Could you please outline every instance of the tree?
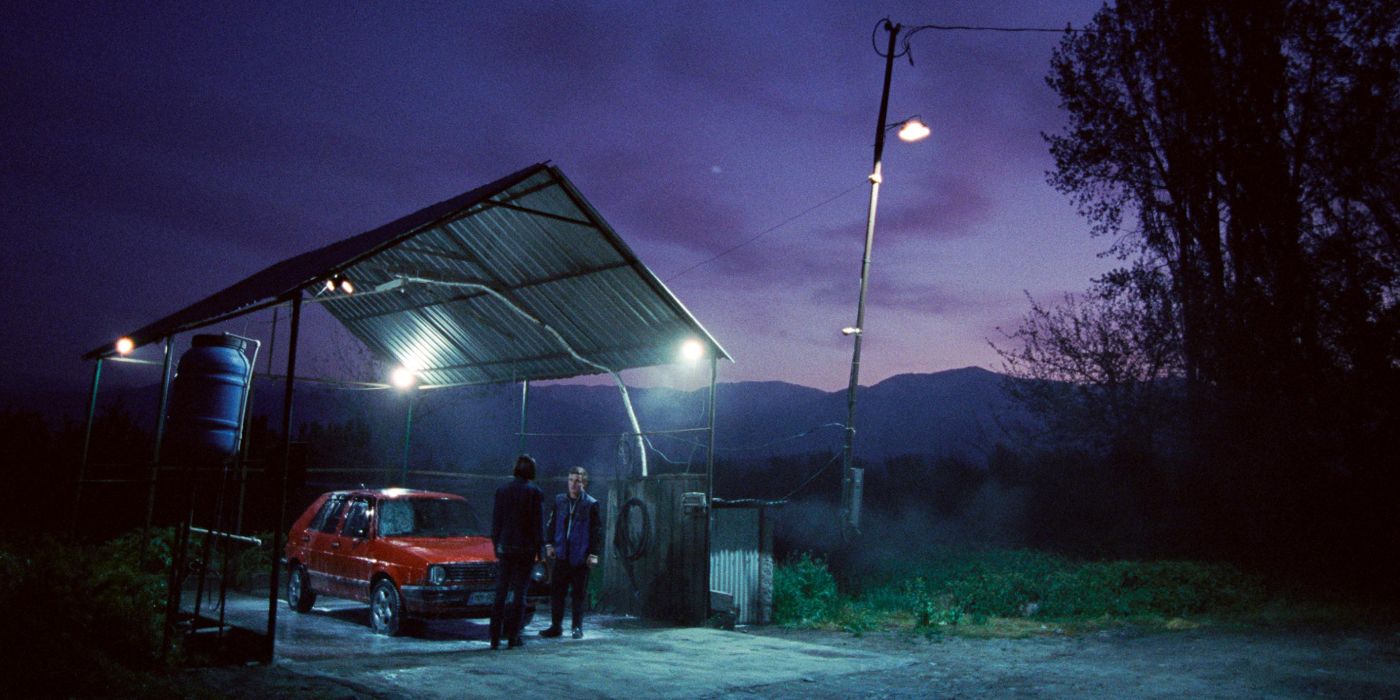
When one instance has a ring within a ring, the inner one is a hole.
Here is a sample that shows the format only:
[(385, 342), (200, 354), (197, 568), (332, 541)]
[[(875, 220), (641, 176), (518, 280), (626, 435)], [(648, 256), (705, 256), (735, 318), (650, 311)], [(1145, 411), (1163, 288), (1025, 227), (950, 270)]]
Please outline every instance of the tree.
[(1128, 451), (1146, 453), (1158, 447), (1155, 437), (1175, 423), (1181, 365), (1176, 310), (1163, 275), (1142, 267), (1114, 272), (1096, 281), (1094, 287), (1083, 295), (1066, 295), (1058, 305), (1047, 307), (1030, 298), (1031, 308), (1017, 330), (1007, 336), (1013, 342), (1007, 347), (993, 346), (1003, 359), (1009, 394), (1027, 406), (1039, 421), (1031, 443), (1046, 448), (1085, 448), (1100, 453)]
[[(1085, 32), (1066, 35), (1053, 58), (1048, 83), (1059, 95), (1069, 120), (1063, 132), (1046, 136), (1056, 165), (1049, 181), (1073, 199), (1133, 273), (1160, 272), (1169, 298), (1174, 332), (1161, 336), (1176, 345), (1194, 445), (1218, 504), (1216, 530), (1247, 533), (1240, 543), (1252, 547), (1265, 532), (1278, 541), (1280, 527), (1308, 530), (1351, 500), (1370, 506), (1365, 496), (1394, 487), (1395, 477), (1376, 464), (1377, 448), (1393, 454), (1399, 423), (1393, 406), (1400, 360), (1400, 154), (1400, 6), (1359, 0), (1284, 0), (1260, 3), (1216, 3), (1199, 0), (1123, 0), (1100, 11)], [(1074, 329), (1080, 320), (1120, 316), (1108, 299), (1086, 308), (1068, 304), (1053, 312), (1034, 306), (1020, 337), (1034, 347), (1046, 328)], [(1034, 375), (1056, 354), (1021, 354)], [(1094, 335), (1066, 340), (1081, 355), (1090, 355)], [(1133, 285), (1119, 285), (1115, 292), (1132, 295)]]

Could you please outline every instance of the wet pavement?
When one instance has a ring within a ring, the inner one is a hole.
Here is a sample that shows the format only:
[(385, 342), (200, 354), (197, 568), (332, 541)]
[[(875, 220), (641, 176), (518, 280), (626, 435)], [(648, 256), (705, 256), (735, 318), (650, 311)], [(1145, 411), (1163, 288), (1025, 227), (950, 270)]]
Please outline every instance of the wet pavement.
[[(541, 639), (536, 634), (548, 625), (548, 612), (542, 609), (527, 629), (524, 648), (490, 651), (486, 620), (443, 620), (419, 622), (400, 638), (374, 634), (369, 626), (369, 608), (364, 604), (322, 597), (310, 613), (298, 614), (279, 601), (275, 664), (298, 675), (337, 680), (350, 696), (435, 698), (440, 697), (531, 695), (589, 697), (695, 697), (719, 695), (758, 685), (789, 681), (814, 682), (827, 677), (888, 669), (909, 664), (908, 658), (714, 629), (659, 627), (633, 618), (596, 614), (586, 617), (584, 639)], [(230, 592), (224, 615), (229, 623), (252, 631), (266, 630), (267, 598)], [(205, 606), (204, 615), (218, 615)]]

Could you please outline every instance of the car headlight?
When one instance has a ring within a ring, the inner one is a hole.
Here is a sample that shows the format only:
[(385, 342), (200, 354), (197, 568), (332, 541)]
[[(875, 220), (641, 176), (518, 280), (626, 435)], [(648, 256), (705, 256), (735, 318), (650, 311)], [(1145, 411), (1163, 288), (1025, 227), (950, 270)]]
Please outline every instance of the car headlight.
[(428, 569), (428, 582), (432, 585), (441, 585), (445, 583), (447, 578), (447, 573), (445, 567), (438, 565), (431, 565)]

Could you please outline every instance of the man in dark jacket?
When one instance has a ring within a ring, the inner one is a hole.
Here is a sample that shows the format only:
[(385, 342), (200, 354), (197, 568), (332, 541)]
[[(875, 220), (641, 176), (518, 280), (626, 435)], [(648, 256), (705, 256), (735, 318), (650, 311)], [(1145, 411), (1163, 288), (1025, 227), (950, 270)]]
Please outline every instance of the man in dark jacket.
[(546, 538), (546, 556), (554, 561), (553, 585), (551, 600), (552, 625), (539, 634), (543, 637), (556, 637), (561, 635), (565, 594), (572, 588), (572, 638), (577, 639), (583, 638), (582, 625), (589, 570), (598, 563), (602, 542), (602, 527), (597, 501), (585, 491), (588, 479), (586, 469), (576, 465), (568, 473), (568, 492), (556, 495), (545, 526)]
[[(532, 566), (537, 557), (542, 543), (541, 522), (543, 494), (532, 482), (536, 475), (536, 463), (526, 454), (517, 458), (513, 471), (514, 480), (496, 490), (492, 518), (492, 538), (499, 567), (490, 627), (491, 649), (498, 649), (503, 633), (510, 649), (523, 645), (520, 633), (525, 598)], [(507, 591), (510, 595), (510, 606), (506, 608)]]

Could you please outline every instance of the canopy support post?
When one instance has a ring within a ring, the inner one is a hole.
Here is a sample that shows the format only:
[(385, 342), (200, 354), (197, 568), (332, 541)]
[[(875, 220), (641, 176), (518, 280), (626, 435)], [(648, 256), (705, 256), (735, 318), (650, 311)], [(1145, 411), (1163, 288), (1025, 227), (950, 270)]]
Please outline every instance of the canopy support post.
[(302, 298), (301, 290), (297, 290), (292, 299), (283, 406), (282, 427), (284, 446), (279, 479), (279, 493), (278, 520), (273, 536), (269, 585), (267, 635), (264, 663), (271, 664), (275, 660), (276, 628), (280, 563), (286, 529), (287, 494), (291, 455), (292, 403), (295, 377)]

